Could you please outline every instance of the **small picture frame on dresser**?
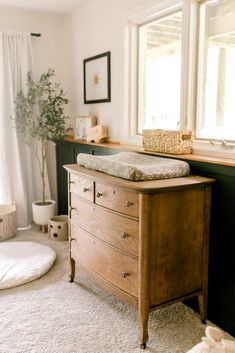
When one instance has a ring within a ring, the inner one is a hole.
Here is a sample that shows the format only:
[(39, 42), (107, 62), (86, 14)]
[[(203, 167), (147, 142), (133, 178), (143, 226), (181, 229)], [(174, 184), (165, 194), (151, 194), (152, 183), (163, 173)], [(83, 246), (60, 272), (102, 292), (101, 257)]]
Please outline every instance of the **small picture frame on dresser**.
[(87, 130), (90, 128), (95, 126), (97, 121), (96, 116), (77, 116), (75, 122), (75, 128), (74, 135), (74, 139), (79, 139), (86, 140), (87, 136)]

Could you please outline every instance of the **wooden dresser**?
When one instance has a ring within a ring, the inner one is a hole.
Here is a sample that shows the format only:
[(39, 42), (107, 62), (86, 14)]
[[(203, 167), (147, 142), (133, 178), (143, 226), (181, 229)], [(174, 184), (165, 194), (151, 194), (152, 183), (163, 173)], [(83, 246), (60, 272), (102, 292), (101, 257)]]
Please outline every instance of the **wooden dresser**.
[(68, 172), (69, 220), (71, 272), (70, 277), (73, 282), (75, 275), (75, 261), (79, 264), (95, 281), (115, 295), (133, 304), (138, 311), (140, 347), (145, 349), (148, 338), (148, 317), (151, 310), (194, 296), (198, 296), (201, 319), (205, 322), (207, 306), (208, 248), (211, 188), (212, 179), (193, 176), (163, 180), (134, 182), (111, 176), (100, 172), (92, 171), (77, 165), (66, 165), (65, 168)]

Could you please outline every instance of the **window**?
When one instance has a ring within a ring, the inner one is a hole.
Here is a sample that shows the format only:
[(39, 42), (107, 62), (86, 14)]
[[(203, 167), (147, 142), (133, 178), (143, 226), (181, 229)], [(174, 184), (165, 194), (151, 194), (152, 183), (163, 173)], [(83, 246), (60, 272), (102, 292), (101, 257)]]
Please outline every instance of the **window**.
[(175, 129), (179, 126), (193, 130), (195, 134), (194, 149), (201, 152), (204, 148), (210, 151), (216, 146), (217, 154), (219, 145), (221, 150), (229, 152), (229, 157), (235, 158), (235, 99), (233, 93), (235, 89), (235, 0), (166, 0), (157, 5), (155, 1), (147, 3), (143, 12), (143, 7), (129, 19), (126, 34), (126, 45), (125, 76), (127, 80), (125, 87), (125, 112), (126, 116), (124, 134), (125, 143), (142, 142), (141, 135), (142, 129), (149, 128), (156, 128)]
[(180, 118), (181, 59), (181, 43), (182, 21), (182, 11), (177, 11), (172, 14), (162, 17), (147, 24), (139, 26), (139, 83), (138, 116), (138, 133), (142, 133), (142, 129), (158, 127), (159, 128), (176, 129)]
[(200, 27), (201, 31), (199, 53), (200, 60), (199, 65), (198, 98), (197, 120), (196, 129), (196, 136), (200, 138), (227, 140), (235, 141), (235, 97), (234, 95), (235, 87), (235, 6), (234, 1), (222, 1), (208, 1), (200, 6)]

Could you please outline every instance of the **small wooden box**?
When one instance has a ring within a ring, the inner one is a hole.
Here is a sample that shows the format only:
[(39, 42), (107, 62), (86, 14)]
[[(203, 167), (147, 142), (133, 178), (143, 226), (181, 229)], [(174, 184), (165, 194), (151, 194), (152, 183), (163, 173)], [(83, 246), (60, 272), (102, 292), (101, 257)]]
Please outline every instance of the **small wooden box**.
[(104, 126), (98, 125), (97, 125), (93, 127), (88, 129), (87, 134), (87, 139), (86, 137), (87, 142), (92, 142), (101, 143), (107, 140), (108, 136), (108, 128)]

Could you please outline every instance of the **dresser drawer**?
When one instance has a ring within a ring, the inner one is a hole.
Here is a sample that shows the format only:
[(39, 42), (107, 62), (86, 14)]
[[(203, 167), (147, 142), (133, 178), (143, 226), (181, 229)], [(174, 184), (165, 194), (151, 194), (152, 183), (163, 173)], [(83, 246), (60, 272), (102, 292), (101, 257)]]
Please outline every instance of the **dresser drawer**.
[(76, 175), (70, 174), (70, 182), (69, 180), (70, 186), (70, 191), (89, 201), (93, 202), (94, 198), (94, 183), (91, 179), (83, 177), (78, 176)]
[(139, 217), (139, 197), (138, 193), (123, 189), (112, 186), (98, 182), (95, 182), (95, 203), (97, 204), (124, 214), (129, 215), (135, 217)]
[(79, 261), (84, 265), (88, 267), (105, 279), (114, 285), (132, 295), (137, 297), (138, 291), (138, 260), (123, 253), (109, 246), (105, 243), (97, 239), (79, 227), (74, 225), (73, 231), (73, 235), (71, 243), (71, 256)]
[(139, 224), (138, 220), (131, 219), (127, 217), (117, 214), (102, 208), (96, 205), (89, 204), (89, 203), (80, 199), (75, 195), (71, 194), (71, 203), (73, 210), (71, 213), (71, 217), (72, 221), (79, 225), (79, 226), (95, 236), (101, 239), (115, 247), (134, 256), (138, 256), (139, 228)]

